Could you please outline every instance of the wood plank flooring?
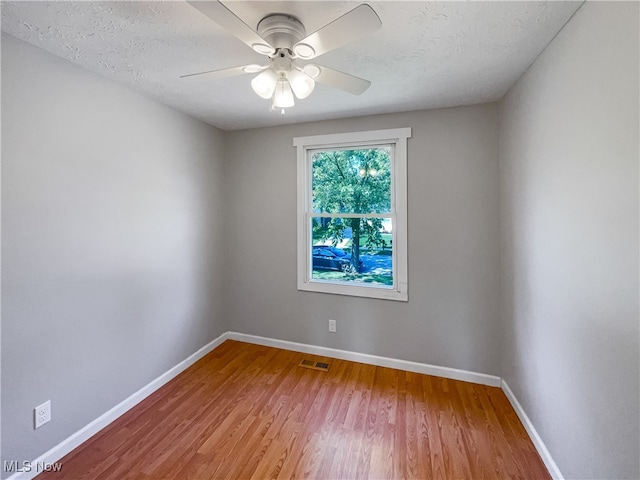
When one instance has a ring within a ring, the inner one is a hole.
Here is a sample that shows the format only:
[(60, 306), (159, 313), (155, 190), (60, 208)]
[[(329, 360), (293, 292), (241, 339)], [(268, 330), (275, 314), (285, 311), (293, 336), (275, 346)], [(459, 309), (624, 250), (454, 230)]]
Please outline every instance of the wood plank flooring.
[[(226, 342), (62, 459), (63, 466), (61, 472), (48, 472), (36, 477), (41, 480), (168, 479), (265, 479), (269, 478), (306, 479), (549, 479), (550, 475), (501, 389), (386, 368), (298, 353), (234, 341)], [(328, 372), (302, 368), (298, 365), (304, 358), (331, 363)]]

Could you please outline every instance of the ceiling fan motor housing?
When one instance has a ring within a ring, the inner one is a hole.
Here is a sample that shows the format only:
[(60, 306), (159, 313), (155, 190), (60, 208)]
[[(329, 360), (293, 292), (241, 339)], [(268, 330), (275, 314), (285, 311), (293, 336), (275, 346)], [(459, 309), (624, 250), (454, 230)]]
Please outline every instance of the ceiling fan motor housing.
[(304, 26), (297, 18), (288, 15), (278, 14), (273, 14), (265, 17), (259, 22), (257, 29), (258, 34), (277, 50), (280, 49), (286, 49), (292, 52), (294, 45), (306, 36), (306, 32)]

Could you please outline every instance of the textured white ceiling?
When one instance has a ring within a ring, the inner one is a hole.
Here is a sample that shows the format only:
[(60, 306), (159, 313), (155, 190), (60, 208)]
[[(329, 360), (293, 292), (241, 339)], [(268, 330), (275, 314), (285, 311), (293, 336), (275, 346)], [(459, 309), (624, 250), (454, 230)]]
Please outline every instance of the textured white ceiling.
[[(181, 1), (142, 1), (104, 2), (75, 1), (55, 2), (2, 2), (2, 31), (93, 71), (152, 96), (164, 103), (225, 130), (231, 130), (315, 120), (463, 105), (494, 101), (501, 98), (580, 6), (582, 2), (507, 2), (416, 2), (384, 1), (368, 2), (380, 16), (384, 26), (372, 35), (321, 56), (312, 61), (371, 80), (372, 85), (362, 96), (354, 96), (319, 84), (308, 99), (298, 101), (284, 116), (268, 111), (269, 101), (257, 97), (250, 88), (251, 75), (206, 81), (180, 80), (179, 75), (253, 63), (265, 63), (266, 57), (260, 56), (191, 6)], [(309, 34), (361, 3), (360, 1), (225, 1), (226, 5), (252, 27), (269, 13), (288, 13), (300, 18)]]

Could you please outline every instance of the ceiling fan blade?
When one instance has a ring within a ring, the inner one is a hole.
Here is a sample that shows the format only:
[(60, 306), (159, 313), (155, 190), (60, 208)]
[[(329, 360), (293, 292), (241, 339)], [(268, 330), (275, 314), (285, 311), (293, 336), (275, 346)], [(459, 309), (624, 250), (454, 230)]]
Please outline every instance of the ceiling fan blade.
[(246, 66), (241, 66), (223, 69), (194, 73), (180, 76), (181, 79), (192, 79), (209, 80), (222, 78), (249, 73), (256, 73), (268, 67), (264, 67), (256, 65), (244, 65)]
[(195, 8), (232, 34), (251, 48), (259, 53), (270, 55), (276, 50), (241, 19), (219, 1), (207, 1), (187, 0), (188, 4)]
[(344, 91), (358, 96), (368, 89), (372, 82), (340, 71), (317, 65), (306, 65), (302, 70), (308, 73), (316, 81), (324, 84)]
[(299, 58), (308, 59), (314, 58), (336, 48), (351, 42), (362, 36), (375, 31), (380, 28), (382, 24), (380, 19), (374, 10), (368, 4), (362, 4), (315, 32), (303, 39), (294, 46), (294, 51)]

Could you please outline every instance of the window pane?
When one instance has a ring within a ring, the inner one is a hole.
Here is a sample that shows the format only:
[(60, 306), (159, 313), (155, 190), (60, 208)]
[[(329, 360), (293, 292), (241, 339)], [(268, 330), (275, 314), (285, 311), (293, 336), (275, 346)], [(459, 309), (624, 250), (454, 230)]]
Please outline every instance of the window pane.
[(313, 217), (312, 222), (311, 257), (312, 273), (311, 280), (341, 283), (360, 283), (386, 287), (393, 287), (393, 267), (392, 218), (347, 218)]
[(377, 213), (389, 213), (391, 209), (391, 148), (387, 146), (374, 148), (346, 150), (332, 150), (316, 151), (312, 153), (312, 180), (313, 212), (318, 213), (356, 213), (360, 214)]

